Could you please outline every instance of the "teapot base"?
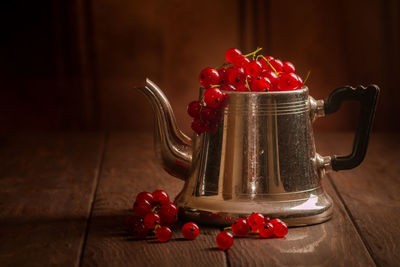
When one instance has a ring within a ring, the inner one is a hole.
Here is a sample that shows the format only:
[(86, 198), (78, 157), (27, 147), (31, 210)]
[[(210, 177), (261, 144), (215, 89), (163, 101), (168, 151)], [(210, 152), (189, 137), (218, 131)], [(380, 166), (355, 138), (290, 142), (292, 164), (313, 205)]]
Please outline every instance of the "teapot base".
[[(185, 197), (181, 194), (177, 197), (176, 202), (179, 208), (179, 218), (188, 221), (194, 221), (203, 224), (208, 224), (222, 226), (227, 226), (232, 224), (236, 219), (248, 216), (254, 212), (258, 212), (267, 217), (274, 218), (280, 218), (289, 226), (302, 226), (316, 224), (324, 222), (330, 219), (333, 213), (333, 203), (331, 199), (321, 187), (319, 187), (307, 192), (308, 197), (304, 198), (294, 199), (289, 196), (297, 194), (284, 193), (274, 200), (274, 196), (267, 196), (263, 199), (223, 199), (216, 196), (195, 196)], [(287, 200), (281, 198), (288, 197)]]

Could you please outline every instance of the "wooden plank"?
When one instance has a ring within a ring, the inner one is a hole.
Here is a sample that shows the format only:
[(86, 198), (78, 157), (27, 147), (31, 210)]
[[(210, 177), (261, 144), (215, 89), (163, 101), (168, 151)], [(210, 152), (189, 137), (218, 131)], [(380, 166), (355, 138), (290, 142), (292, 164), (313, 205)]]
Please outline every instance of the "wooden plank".
[[(329, 176), (340, 195), (352, 217), (359, 232), (377, 265), (384, 266), (400, 266), (400, 228), (397, 226), (400, 221), (400, 166), (399, 162), (400, 154), (400, 134), (373, 134), (371, 138), (369, 148), (365, 159), (361, 166), (349, 171), (344, 171), (332, 173)], [(352, 146), (353, 134), (333, 134), (329, 135), (322, 135), (319, 142), (321, 150), (330, 154), (347, 154)]]
[(126, 231), (124, 221), (126, 217), (132, 213), (131, 209), (135, 195), (141, 191), (153, 191), (160, 188), (166, 190), (171, 196), (175, 196), (183, 186), (183, 182), (168, 175), (159, 165), (154, 155), (152, 143), (152, 134), (111, 134), (106, 148), (105, 157), (98, 188), (95, 199), (91, 222), (90, 222), (87, 241), (83, 256), (82, 266), (185, 266), (226, 266), (225, 252), (215, 249), (215, 237), (218, 232), (216, 228), (201, 226), (201, 233), (195, 241), (185, 241), (180, 232), (180, 227), (174, 231), (172, 239), (166, 243), (159, 243), (154, 237), (147, 240), (133, 240)]
[(290, 228), (286, 237), (279, 239), (262, 239), (257, 236), (253, 238), (236, 238), (233, 246), (228, 252), (228, 260), (231, 266), (373, 266), (374, 264), (363, 243), (354, 227), (343, 206), (331, 186), (330, 182), (324, 179), (323, 185), (334, 202), (334, 215), (331, 220), (322, 224), (304, 227)]
[(87, 222), (91, 208), (104, 141), (104, 136), (100, 134), (21, 134), (17, 135), (1, 134), (0, 140), (0, 266), (47, 266), (51, 265), (66, 266), (78, 266)]

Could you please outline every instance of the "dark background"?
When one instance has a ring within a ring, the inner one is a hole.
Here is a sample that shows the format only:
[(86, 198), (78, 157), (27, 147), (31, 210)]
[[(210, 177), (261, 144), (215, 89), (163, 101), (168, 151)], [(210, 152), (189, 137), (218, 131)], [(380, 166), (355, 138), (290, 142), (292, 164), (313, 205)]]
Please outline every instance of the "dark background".
[[(144, 131), (152, 129), (153, 119), (150, 104), (134, 87), (143, 84), (147, 76), (162, 88), (170, 99), (180, 125), (185, 132), (190, 133), (190, 119), (186, 113), (186, 104), (197, 97), (199, 85), (197, 79), (199, 71), (206, 66), (219, 66), (224, 60), (225, 50), (230, 47), (238, 47), (245, 53), (255, 50), (257, 46), (263, 47), (263, 54), (291, 61), (296, 65), (298, 73), (304, 78), (309, 69), (312, 75), (308, 83), (312, 97), (324, 98), (335, 88), (343, 85), (376, 84), (382, 87), (374, 131), (398, 131), (400, 110), (399, 66), (400, 4), (395, 0), (380, 1), (332, 0), (293, 1), (271, 0), (262, 1), (226, 0), (217, 1), (151, 0), (143, 1), (121, 0), (60, 0), (20, 1), (0, 1), (1, 40), (0, 61), (0, 131), (28, 131), (95, 130), (108, 131), (121, 130)], [(358, 111), (357, 105), (347, 104), (336, 114), (318, 121), (315, 125), (317, 131), (342, 131), (354, 129)]]

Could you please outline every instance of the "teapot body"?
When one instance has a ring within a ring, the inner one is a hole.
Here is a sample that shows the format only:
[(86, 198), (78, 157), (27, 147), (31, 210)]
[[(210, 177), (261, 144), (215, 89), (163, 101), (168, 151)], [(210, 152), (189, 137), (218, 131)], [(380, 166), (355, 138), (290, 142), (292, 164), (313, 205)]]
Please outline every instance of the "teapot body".
[(237, 218), (247, 216), (253, 212), (258, 212), (268, 216), (282, 218), (291, 225), (300, 225), (318, 223), (329, 219), (332, 214), (332, 202), (321, 186), (321, 179), (324, 173), (321, 163), (321, 157), (316, 152), (312, 127), (312, 123), (315, 113), (308, 92), (308, 87), (299, 90), (262, 93), (240, 92), (227, 92), (229, 96), (229, 103), (223, 110), (223, 114), (215, 134), (201, 134), (193, 138), (193, 150), (191, 171), (183, 189), (176, 200), (180, 210), (180, 216), (205, 223), (228, 225)]

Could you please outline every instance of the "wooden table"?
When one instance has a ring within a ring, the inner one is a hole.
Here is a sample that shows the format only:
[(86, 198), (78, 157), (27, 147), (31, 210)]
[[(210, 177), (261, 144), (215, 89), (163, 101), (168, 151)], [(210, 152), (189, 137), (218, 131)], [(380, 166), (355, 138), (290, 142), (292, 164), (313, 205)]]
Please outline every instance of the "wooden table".
[[(74, 266), (236, 266), (322, 266), (400, 266), (400, 134), (373, 134), (368, 153), (363, 165), (353, 170), (329, 174), (323, 181), (325, 187), (335, 202), (334, 217), (326, 223), (307, 227), (291, 228), (286, 238), (281, 239), (237, 238), (232, 248), (226, 252), (216, 249), (215, 238), (219, 228), (202, 226), (200, 236), (194, 241), (184, 241), (179, 230), (175, 232), (171, 241), (167, 243), (159, 243), (153, 238), (142, 241), (133, 240), (125, 231), (124, 218), (131, 213), (130, 209), (135, 195), (141, 191), (152, 191), (157, 188), (165, 189), (172, 195), (177, 195), (184, 182), (167, 175), (156, 162), (152, 146), (152, 134), (118, 133), (107, 134), (95, 133), (75, 133), (29, 134), (0, 134), (0, 266), (46, 266), (51, 265)], [(352, 133), (317, 135), (317, 149), (323, 155), (348, 152), (351, 148)]]

